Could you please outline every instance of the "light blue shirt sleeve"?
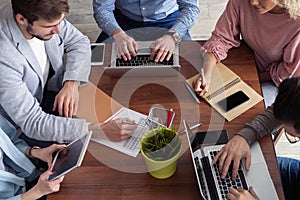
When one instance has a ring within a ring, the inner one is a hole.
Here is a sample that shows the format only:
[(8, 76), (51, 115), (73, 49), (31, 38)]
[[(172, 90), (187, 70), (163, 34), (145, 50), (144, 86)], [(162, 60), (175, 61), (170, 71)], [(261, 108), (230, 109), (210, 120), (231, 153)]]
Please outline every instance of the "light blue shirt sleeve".
[(192, 27), (198, 18), (200, 13), (200, 10), (198, 6), (198, 1), (196, 0), (177, 0), (179, 7), (180, 14), (177, 20), (173, 26), (172, 29), (179, 33), (181, 36), (181, 37), (185, 35), (188, 30)]
[(0, 126), (1, 130), (0, 131), (2, 135), (2, 131), (8, 135), (11, 139), (11, 140), (14, 144), (21, 152), (25, 154), (26, 149), (30, 147), (21, 139), (20, 140), (16, 134), (16, 130), (14, 126), (6, 119), (1, 115), (0, 116)]
[(131, 19), (137, 21), (154, 21), (165, 18), (170, 14), (178, 10), (180, 11), (180, 14), (172, 29), (178, 32), (182, 37), (189, 30), (198, 18), (200, 12), (197, 0), (157, 0), (153, 1), (149, 0), (138, 0), (140, 1), (132, 0), (93, 0), (94, 17), (100, 29), (101, 29), (106, 33), (111, 36), (114, 31), (118, 29), (121, 29), (116, 20), (113, 11), (117, 8), (126, 16)]
[(106, 33), (110, 36), (111, 36), (114, 31), (118, 29), (121, 29), (116, 20), (113, 12), (115, 9), (115, 0), (93, 0), (94, 17), (100, 29)]

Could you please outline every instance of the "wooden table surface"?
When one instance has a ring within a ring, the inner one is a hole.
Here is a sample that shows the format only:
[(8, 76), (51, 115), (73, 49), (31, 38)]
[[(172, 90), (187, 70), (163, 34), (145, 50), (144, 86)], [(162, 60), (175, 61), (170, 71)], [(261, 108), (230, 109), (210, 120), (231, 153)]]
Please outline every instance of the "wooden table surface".
[[(146, 171), (146, 167), (143, 159), (140, 153), (136, 158), (125, 155), (116, 151), (93, 142), (90, 143), (87, 154), (86, 154), (81, 167), (67, 174), (59, 192), (54, 194), (48, 195), (48, 199), (63, 200), (71, 200), (118, 199), (127, 200), (140, 199), (147, 200), (154, 199), (202, 199), (200, 195), (192, 162), (190, 153), (184, 135), (183, 136), (183, 150), (178, 162), (177, 171), (172, 177), (165, 180), (158, 180), (150, 176)], [(185, 79), (197, 73), (201, 64), (200, 50), (202, 42), (189, 41), (191, 42), (182, 42), (180, 46), (180, 54), (181, 74), (174, 77), (162, 77), (158, 76), (150, 77), (112, 78), (105, 74), (102, 66), (98, 66), (92, 67), (90, 78), (91, 82), (119, 103), (134, 110), (147, 115), (149, 110), (154, 105), (158, 105), (167, 108), (173, 108), (176, 114), (172, 125), (179, 130), (184, 130), (182, 120), (185, 119), (191, 125), (201, 122), (204, 124), (198, 128), (198, 131), (202, 131), (222, 129), (226, 129), (231, 137), (238, 131), (243, 128), (244, 124), (252, 119), (265, 108), (262, 101), (232, 121), (228, 122), (205, 102), (202, 99), (200, 104), (196, 104), (194, 100), (187, 91), (183, 83)], [(222, 62), (236, 73), (249, 85), (261, 95), (261, 92), (252, 52), (249, 49), (244, 43), (238, 48), (230, 49), (228, 58)], [(283, 191), (271, 136), (266, 136), (259, 141), (264, 155), (273, 181), (280, 199), (284, 199)], [(110, 55), (110, 46), (106, 45), (105, 65), (109, 65)], [(101, 106), (101, 100), (96, 100), (96, 104)]]

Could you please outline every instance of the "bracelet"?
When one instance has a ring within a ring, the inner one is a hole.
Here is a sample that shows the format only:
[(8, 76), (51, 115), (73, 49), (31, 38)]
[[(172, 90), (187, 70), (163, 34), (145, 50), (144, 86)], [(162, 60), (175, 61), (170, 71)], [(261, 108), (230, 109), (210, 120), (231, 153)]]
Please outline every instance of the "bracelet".
[(28, 153), (30, 155), (27, 155), (31, 158), (34, 158), (32, 154), (32, 150), (35, 149), (40, 149), (40, 147), (38, 146), (34, 146), (32, 147), (31, 147)]

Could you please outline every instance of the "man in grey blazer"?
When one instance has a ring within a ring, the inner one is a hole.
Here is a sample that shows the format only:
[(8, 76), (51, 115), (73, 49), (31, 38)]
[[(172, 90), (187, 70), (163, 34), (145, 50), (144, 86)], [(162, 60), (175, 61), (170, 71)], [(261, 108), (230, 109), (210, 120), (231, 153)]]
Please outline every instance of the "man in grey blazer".
[[(48, 141), (55, 141), (60, 143), (72, 141), (82, 135), (85, 129), (93, 130), (93, 137), (100, 138), (107, 137), (112, 140), (120, 140), (126, 138), (135, 129), (135, 125), (129, 124), (122, 124), (121, 119), (102, 124), (89, 124), (83, 119), (70, 118), (76, 113), (79, 99), (78, 91), (78, 87), (87, 82), (90, 70), (90, 59), (91, 53), (89, 40), (64, 18), (65, 13), (69, 10), (68, 0), (13, 0), (0, 11), (0, 105), (0, 113), (23, 132), (27, 134), (24, 139), (30, 144), (35, 145), (35, 140)], [(48, 107), (43, 104), (48, 101), (53, 103), (50, 104), (50, 110), (57, 111), (60, 116), (56, 116), (48, 113), (42, 110)], [(47, 94), (55, 93), (53, 101), (49, 100)], [(35, 139), (32, 143), (28, 139)]]

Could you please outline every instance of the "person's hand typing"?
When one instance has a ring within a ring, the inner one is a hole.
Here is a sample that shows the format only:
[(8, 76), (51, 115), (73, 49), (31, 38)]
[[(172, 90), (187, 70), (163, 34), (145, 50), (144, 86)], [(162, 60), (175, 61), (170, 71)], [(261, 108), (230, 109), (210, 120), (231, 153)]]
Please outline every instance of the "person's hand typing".
[(253, 189), (253, 187), (250, 187), (249, 190), (250, 191), (239, 188), (238, 189), (232, 188), (230, 188), (227, 197), (228, 200), (259, 200), (259, 198), (256, 194)]
[(137, 54), (138, 48), (138, 44), (133, 38), (129, 36), (122, 30), (118, 29), (113, 33), (112, 38), (113, 38), (115, 42), (116, 52), (119, 59), (123, 59), (124, 61), (131, 60), (131, 56), (136, 56)]
[(76, 81), (70, 80), (65, 82), (63, 87), (56, 96), (55, 99), (53, 107), (53, 111), (54, 111), (58, 110), (59, 116), (62, 116), (70, 118), (77, 113), (79, 100), (79, 90), (78, 92), (79, 85), (79, 81)]
[(241, 136), (237, 135), (235, 135), (218, 153), (215, 157), (213, 161), (214, 165), (219, 159), (219, 170), (221, 173), (221, 178), (225, 178), (231, 164), (233, 162), (232, 174), (232, 178), (234, 181), (237, 175), (240, 163), (240, 159), (245, 158), (245, 167), (247, 171), (250, 169), (251, 157), (250, 147), (246, 139)]
[[(128, 138), (133, 135), (134, 132), (137, 126), (137, 125), (134, 120), (133, 120), (126, 118), (118, 118), (120, 119), (111, 120), (105, 123), (99, 124), (101, 123), (91, 123), (88, 128), (89, 130), (93, 132), (92, 136), (93, 138), (104, 139), (109, 139), (110, 141), (117, 142), (121, 141)], [(123, 123), (125, 119), (126, 123)]]
[(150, 59), (155, 61), (156, 62), (161, 62), (165, 60), (169, 61), (175, 49), (175, 42), (171, 35), (165, 35), (164, 36), (158, 39), (150, 46), (151, 50), (151, 54)]

